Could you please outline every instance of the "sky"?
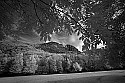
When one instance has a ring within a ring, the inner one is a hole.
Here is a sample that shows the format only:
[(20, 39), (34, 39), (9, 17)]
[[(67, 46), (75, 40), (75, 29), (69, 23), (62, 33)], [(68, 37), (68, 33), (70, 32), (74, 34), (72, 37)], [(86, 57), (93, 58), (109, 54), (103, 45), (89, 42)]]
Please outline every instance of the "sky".
[[(64, 33), (58, 33), (60, 34), (53, 33), (51, 36), (51, 40), (46, 42), (50, 42), (51, 41), (60, 43), (64, 45), (69, 44), (74, 46), (80, 51), (82, 51), (82, 47), (83, 43), (80, 39), (79, 41), (79, 37), (82, 35), (77, 36), (77, 35), (78, 34), (74, 33), (71, 35), (67, 35)], [(40, 37), (37, 33), (33, 32), (28, 35), (22, 35), (21, 37), (22, 41), (23, 41), (34, 44), (41, 43), (46, 43), (43, 41), (44, 40), (40, 41)], [(98, 48), (105, 47), (103, 46), (105, 45), (101, 44), (97, 46)]]

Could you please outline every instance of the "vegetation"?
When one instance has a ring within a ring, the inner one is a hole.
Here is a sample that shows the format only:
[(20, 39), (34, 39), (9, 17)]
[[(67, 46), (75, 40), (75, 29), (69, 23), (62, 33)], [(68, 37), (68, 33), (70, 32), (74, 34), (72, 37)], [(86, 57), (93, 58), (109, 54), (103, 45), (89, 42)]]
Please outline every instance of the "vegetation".
[(91, 48), (93, 49), (96, 48), (97, 44), (101, 44), (101, 41), (105, 44), (110, 48), (111, 44), (119, 44), (124, 45), (123, 41), (124, 41), (124, 13), (124, 0), (78, 0), (80, 1), (74, 0), (24, 0), (15, 0), (17, 1), (11, 0), (1, 0), (0, 3), (0, 11), (1, 9), (0, 17), (0, 23), (1, 39), (8, 35), (16, 38), (17, 39), (20, 35), (25, 34), (29, 35), (30, 34), (34, 31), (38, 33), (41, 37), (41, 40), (49, 40), (51, 39), (50, 35), (54, 32), (58, 34), (62, 31), (66, 31), (66, 34), (71, 34), (74, 32), (78, 34), (79, 36), (80, 32), (82, 34), (80, 38), (84, 43), (83, 49), (87, 50)]
[(65, 53), (60, 53), (55, 51), (55, 54), (52, 50), (52, 54), (49, 49), (45, 51), (44, 52), (44, 47), (43, 50), (37, 49), (32, 45), (28, 45), (21, 42), (18, 42), (18, 44), (7, 42), (5, 41), (0, 43), (1, 44), (0, 49), (1, 50), (0, 57), (0, 76), (12, 76), (23, 75), (46, 74), (66, 73), (70, 73), (81, 72), (106, 70), (117, 69), (123, 69), (125, 68), (125, 64), (123, 61), (124, 59), (119, 57), (119, 59), (115, 59), (115, 62), (111, 62), (113, 61), (110, 57), (112, 56), (105, 54), (108, 52), (104, 49), (100, 49), (93, 51), (89, 51), (78, 53), (75, 51), (72, 52), (67, 50)]
[[(40, 36), (42, 40), (46, 41), (51, 39), (51, 34), (55, 33), (57, 34), (63, 31), (69, 35), (73, 33), (77, 33), (81, 37), (79, 39), (83, 41), (84, 45), (83, 46), (83, 53), (77, 53), (73, 51), (77, 51), (73, 46), (63, 47), (61, 44), (59, 48), (55, 46), (59, 44), (52, 45), (44, 44), (41, 46), (42, 54), (34, 54), (34, 48), (36, 52), (39, 50), (31, 45), (14, 45), (16, 44), (11, 45), (8, 43), (4, 44), (0, 42), (0, 74), (11, 72), (9, 73), (29, 73), (36, 74), (36, 72), (41, 74), (56, 73), (70, 72), (89, 71), (97, 70), (114, 69), (120, 69), (118, 68), (124, 69), (125, 67), (125, 38), (125, 0), (1, 0), (0, 3), (0, 41), (7, 37), (12, 37), (16, 40), (19, 40), (21, 35), (30, 35), (35, 32)], [(101, 43), (107, 46), (103, 49), (97, 49), (97, 45)], [(70, 50), (68, 47), (74, 48)], [(71, 51), (73, 52), (68, 52), (67, 50)]]

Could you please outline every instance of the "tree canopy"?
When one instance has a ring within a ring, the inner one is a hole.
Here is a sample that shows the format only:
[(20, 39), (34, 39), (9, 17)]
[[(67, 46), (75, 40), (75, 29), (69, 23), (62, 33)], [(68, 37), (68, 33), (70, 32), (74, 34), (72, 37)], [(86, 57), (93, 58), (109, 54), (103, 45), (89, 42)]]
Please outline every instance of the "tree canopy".
[(82, 34), (80, 38), (78, 38), (84, 42), (83, 49), (87, 49), (87, 50), (96, 48), (98, 44), (102, 43), (108, 45), (109, 49), (112, 44), (117, 44), (123, 47), (119, 47), (120, 49), (123, 48), (124, 50), (125, 34), (125, 1), (123, 0), (1, 0), (0, 3), (0, 39), (2, 39), (6, 36), (11, 36), (18, 39), (21, 34), (29, 34), (33, 32), (33, 31), (38, 32), (36, 33), (40, 35), (42, 41), (42, 39), (46, 41), (51, 39), (51, 36), (50, 36), (53, 32), (58, 33), (62, 31), (67, 31), (65, 32), (69, 35), (73, 33), (77, 33), (77, 35), (78, 35)]

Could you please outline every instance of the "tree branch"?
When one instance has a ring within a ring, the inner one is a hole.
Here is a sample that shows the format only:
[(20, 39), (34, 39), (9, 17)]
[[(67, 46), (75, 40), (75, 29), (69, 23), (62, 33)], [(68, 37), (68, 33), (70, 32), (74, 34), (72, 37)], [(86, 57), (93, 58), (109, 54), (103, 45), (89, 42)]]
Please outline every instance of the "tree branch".
[(2, 7), (2, 3), (0, 6), (7, 12), (11, 15), (13, 16), (11, 12), (9, 12), (3, 5)]
[(4, 3), (14, 10), (18, 12), (19, 13), (21, 12), (18, 11), (9, 4), (4, 0)]
[(50, 7), (53, 9), (57, 10), (61, 12), (72, 19), (75, 23), (80, 25), (82, 28), (79, 29), (86, 31), (84, 32), (87, 33), (89, 36), (89, 32), (86, 30), (85, 30), (83, 26), (73, 18), (71, 16), (60, 10), (55, 8), (56, 7), (51, 7), (51, 5), (50, 5), (45, 2), (41, 0), (39, 1)]
[(33, 3), (36, 16), (41, 24), (43, 24), (43, 23), (39, 17), (37, 13), (36, 6), (35, 2), (32, 0), (30, 1)]

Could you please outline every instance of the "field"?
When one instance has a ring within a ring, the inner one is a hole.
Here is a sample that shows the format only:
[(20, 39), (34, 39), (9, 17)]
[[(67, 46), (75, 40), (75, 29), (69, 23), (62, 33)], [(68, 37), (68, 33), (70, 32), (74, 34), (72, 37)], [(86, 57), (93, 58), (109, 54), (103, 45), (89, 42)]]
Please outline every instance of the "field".
[(9, 77), (0, 78), (0, 83), (125, 83), (125, 70), (115, 70), (111, 71), (106, 71), (92, 72), (78, 73), (64, 74), (60, 74), (44, 75), (39, 75), (25, 76)]

